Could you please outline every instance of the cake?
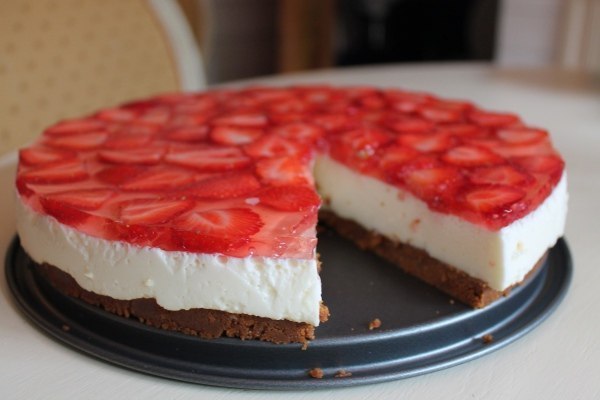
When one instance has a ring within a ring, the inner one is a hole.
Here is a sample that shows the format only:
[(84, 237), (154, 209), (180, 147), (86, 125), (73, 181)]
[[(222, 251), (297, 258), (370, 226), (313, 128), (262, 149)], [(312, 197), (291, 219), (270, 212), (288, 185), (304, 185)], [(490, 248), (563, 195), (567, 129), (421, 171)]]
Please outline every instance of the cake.
[(415, 276), (475, 308), (484, 307), (525, 280), (564, 231), (567, 202), (565, 165), (545, 130), (525, 125), (515, 114), (486, 111), (470, 103), (402, 90), (361, 87), (302, 86), (285, 88), (256, 87), (159, 96), (100, 111), (86, 117), (62, 121), (44, 131), (39, 140), (20, 151), (17, 179), (17, 228), (21, 244), (42, 275), (60, 291), (123, 316), (134, 317), (147, 324), (207, 338), (226, 336), (285, 343), (313, 340), (315, 327), (328, 318), (328, 311), (321, 298), (316, 229), (318, 218), (364, 249), (374, 252)]

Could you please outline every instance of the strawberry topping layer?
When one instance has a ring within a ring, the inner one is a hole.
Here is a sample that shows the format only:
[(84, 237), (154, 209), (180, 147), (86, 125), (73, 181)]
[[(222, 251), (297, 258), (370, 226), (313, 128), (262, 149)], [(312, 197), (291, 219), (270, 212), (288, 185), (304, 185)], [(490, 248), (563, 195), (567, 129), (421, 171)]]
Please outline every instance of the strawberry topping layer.
[(84, 118), (62, 121), (46, 130), (39, 141), (21, 151), (16, 189), (31, 207), (81, 231), (97, 237), (167, 250), (218, 253), (237, 257), (256, 256), (312, 258), (315, 247), (315, 224), (320, 201), (309, 169), (316, 152), (323, 152), (351, 169), (410, 192), (435, 211), (456, 216), (491, 230), (498, 230), (534, 210), (553, 190), (563, 173), (565, 163), (552, 146), (547, 131), (526, 126), (515, 114), (484, 111), (467, 102), (441, 99), (429, 94), (361, 87), (339, 88), (320, 86), (284, 88), (251, 88), (238, 91), (221, 90), (195, 94), (169, 94), (108, 109)]

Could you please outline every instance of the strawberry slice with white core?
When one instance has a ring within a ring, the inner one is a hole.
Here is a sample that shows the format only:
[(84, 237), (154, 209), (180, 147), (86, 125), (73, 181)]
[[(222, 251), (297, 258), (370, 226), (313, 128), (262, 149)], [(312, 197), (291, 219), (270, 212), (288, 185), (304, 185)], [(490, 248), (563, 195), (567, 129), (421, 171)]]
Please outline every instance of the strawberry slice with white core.
[(379, 158), (379, 164), (384, 171), (395, 171), (401, 166), (417, 157), (420, 153), (416, 150), (410, 147), (394, 144), (383, 148), (382, 147)]
[(177, 148), (172, 149), (165, 157), (166, 162), (178, 165), (197, 169), (203, 171), (226, 171), (240, 169), (249, 165), (251, 161), (238, 147), (200, 147), (195, 149)]
[(152, 225), (164, 223), (190, 209), (194, 204), (192, 200), (176, 199), (137, 199), (124, 202), (120, 205), (119, 220), (128, 225)]
[(41, 147), (28, 147), (30, 148), (23, 149), (19, 151), (19, 161), (26, 165), (33, 166), (69, 160), (76, 158), (76, 153), (70, 151)]
[(545, 174), (557, 179), (564, 168), (564, 161), (556, 155), (543, 155), (541, 156), (532, 156), (515, 158), (514, 161), (528, 171), (535, 174)]
[(47, 138), (49, 139), (45, 142), (50, 146), (71, 150), (88, 150), (96, 148), (103, 144), (108, 135), (106, 132), (100, 131), (91, 132), (80, 134), (73, 134), (65, 136)]
[(475, 188), (469, 191), (465, 195), (465, 199), (468, 206), (475, 211), (483, 213), (500, 212), (510, 212), (510, 206), (522, 199), (525, 195), (525, 192), (517, 188), (505, 186), (492, 186), (488, 187)]
[(220, 199), (235, 198), (254, 193), (262, 186), (254, 175), (248, 172), (238, 172), (215, 176), (209, 178), (196, 183), (191, 187), (186, 189), (185, 193), (198, 198), (207, 199)]
[(241, 236), (249, 236), (258, 232), (263, 224), (258, 214), (246, 208), (229, 208), (227, 209), (217, 209), (202, 211), (194, 211), (186, 214), (174, 221), (174, 226), (179, 230), (190, 231), (199, 234), (230, 237)]
[(28, 183), (49, 184), (64, 183), (77, 182), (85, 179), (89, 176), (80, 162), (76, 161), (67, 161), (53, 164), (45, 164), (42, 166), (26, 171), (19, 175), (19, 178)]
[(172, 113), (169, 107), (155, 107), (147, 110), (138, 118), (138, 122), (154, 125), (164, 125), (170, 120)]
[(72, 120), (68, 120), (62, 121), (55, 125), (49, 128), (44, 131), (44, 135), (51, 136), (59, 136), (77, 134), (100, 130), (104, 127), (104, 123), (100, 121), (93, 119), (74, 119)]
[(402, 145), (409, 146), (421, 152), (437, 152), (447, 150), (452, 146), (453, 142), (451, 137), (442, 133), (425, 133), (423, 134), (402, 134), (397, 137), (397, 143)]
[(409, 189), (418, 196), (426, 198), (437, 195), (444, 192), (450, 194), (453, 187), (462, 180), (461, 176), (458, 169), (454, 167), (439, 166), (435, 167), (418, 169), (407, 169), (402, 173), (401, 177)]
[(82, 210), (87, 210), (89, 211), (98, 209), (117, 193), (115, 191), (108, 189), (84, 189), (82, 190), (78, 190), (54, 193), (48, 194), (43, 196), (46, 200), (50, 200), (54, 202), (59, 203)]
[(526, 184), (532, 181), (532, 177), (527, 174), (527, 173), (520, 171), (513, 167), (508, 165), (499, 165), (501, 166), (484, 167), (475, 169), (470, 173), (469, 178), (470, 181), (476, 184), (484, 184), (497, 185), (514, 186)]
[(175, 221), (173, 232), (175, 239), (184, 250), (208, 253), (222, 253), (226, 254), (242, 246), (250, 240), (250, 236), (258, 232), (263, 225), (259, 215), (246, 208), (229, 208), (192, 212), (184, 215)]
[(104, 161), (119, 164), (136, 164), (151, 165), (160, 162), (165, 152), (165, 148), (161, 146), (150, 146), (146, 147), (129, 149), (109, 150), (103, 150), (98, 153), (98, 156)]
[(163, 166), (164, 167), (159, 166), (159, 167), (150, 169), (137, 175), (132, 179), (125, 180), (120, 186), (123, 190), (134, 191), (163, 191), (165, 190), (179, 188), (194, 182), (195, 178), (193, 174), (182, 169)]
[(478, 110), (472, 110), (468, 115), (469, 119), (479, 125), (485, 127), (503, 127), (512, 125), (518, 123), (520, 119), (516, 115), (509, 113), (490, 112), (486, 111)]
[(315, 142), (324, 135), (324, 130), (320, 127), (309, 123), (297, 122), (278, 126), (272, 129), (271, 132), (287, 139), (296, 140), (304, 142), (313, 143)]
[(267, 125), (268, 121), (267, 117), (263, 114), (253, 113), (236, 113), (238, 114), (233, 114), (222, 116), (212, 120), (211, 122), (216, 125), (228, 125), (248, 127), (263, 127)]
[(453, 108), (445, 107), (438, 105), (428, 106), (420, 107), (418, 111), (421, 116), (431, 121), (438, 122), (446, 123), (453, 122), (459, 122), (462, 118), (462, 111)]
[(307, 146), (284, 138), (274, 134), (268, 134), (263, 136), (254, 142), (245, 146), (244, 147), (245, 152), (252, 157), (256, 158), (285, 156), (292, 157), (298, 157), (308, 152)]
[(316, 209), (320, 204), (320, 199), (316, 192), (311, 188), (307, 186), (295, 185), (286, 185), (284, 186), (275, 186), (269, 187), (261, 191), (258, 196), (261, 204), (265, 205), (278, 210), (289, 211), (307, 211)]
[(514, 128), (509, 128), (499, 129), (496, 134), (503, 141), (510, 144), (529, 144), (534, 143), (547, 138), (548, 134), (546, 131), (539, 129), (523, 127), (516, 127)]
[(210, 138), (216, 143), (224, 145), (242, 145), (251, 143), (263, 135), (264, 131), (260, 128), (228, 126), (217, 126), (210, 132)]
[(207, 139), (209, 130), (209, 127), (205, 125), (198, 126), (184, 126), (173, 128), (167, 131), (164, 135), (164, 139), (180, 142), (201, 142)]
[(441, 157), (443, 161), (454, 165), (466, 167), (480, 166), (500, 164), (504, 161), (502, 157), (483, 147), (468, 146), (464, 145), (455, 147), (449, 150)]
[(271, 185), (296, 185), (309, 184), (313, 182), (310, 172), (307, 166), (297, 159), (288, 157), (277, 157), (279, 158), (261, 159), (256, 164), (256, 172), (263, 183)]

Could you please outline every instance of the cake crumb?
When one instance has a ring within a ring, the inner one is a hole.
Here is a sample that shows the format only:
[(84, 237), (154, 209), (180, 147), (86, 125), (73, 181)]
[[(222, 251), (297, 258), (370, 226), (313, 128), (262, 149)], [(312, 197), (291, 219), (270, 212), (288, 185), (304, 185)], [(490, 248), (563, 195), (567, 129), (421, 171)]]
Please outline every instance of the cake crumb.
[(421, 222), (421, 220), (417, 218), (418, 219), (414, 219), (410, 224), (410, 228), (413, 233), (415, 233), (418, 229)]
[(454, 305), (455, 304), (455, 300), (453, 299), (449, 299), (449, 304)]
[(484, 344), (489, 344), (493, 342), (494, 338), (492, 334), (487, 334), (482, 337), (482, 339)]
[(320, 368), (314, 368), (309, 371), (309, 376), (315, 379), (322, 379), (324, 375), (323, 370)]
[(347, 371), (343, 369), (342, 369), (338, 371), (334, 377), (337, 378), (344, 378), (352, 376), (352, 373)]
[(376, 329), (381, 327), (381, 320), (378, 318), (376, 318), (371, 321), (370, 321), (368, 326), (369, 330), (371, 330)]
[(307, 349), (309, 345), (310, 341), (305, 341), (307, 342), (304, 342), (301, 348), (302, 351), (308, 350)]
[(65, 324), (62, 325), (62, 330), (66, 332), (69, 332), (71, 328), (70, 327), (69, 325)]

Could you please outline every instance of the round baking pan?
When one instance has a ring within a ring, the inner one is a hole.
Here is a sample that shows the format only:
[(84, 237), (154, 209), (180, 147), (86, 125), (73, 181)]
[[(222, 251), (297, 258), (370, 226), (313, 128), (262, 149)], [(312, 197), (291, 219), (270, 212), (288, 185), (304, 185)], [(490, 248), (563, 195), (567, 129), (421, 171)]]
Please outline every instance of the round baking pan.
[[(322, 261), (323, 297), (332, 314), (330, 320), (316, 329), (317, 338), (304, 349), (299, 344), (279, 345), (256, 341), (244, 341), (228, 338), (206, 340), (149, 327), (135, 320), (119, 317), (57, 292), (37, 274), (34, 265), (15, 238), (7, 254), (5, 271), (9, 286), (22, 311), (38, 327), (59, 341), (84, 353), (123, 367), (158, 376), (194, 383), (228, 387), (262, 389), (308, 389), (350, 386), (406, 378), (450, 367), (487, 354), (508, 344), (530, 331), (547, 317), (561, 301), (569, 285), (572, 272), (571, 258), (566, 242), (562, 239), (551, 249), (545, 262), (536, 274), (506, 297), (481, 310), (474, 310), (457, 302), (433, 288), (405, 274), (398, 269), (370, 253), (363, 252), (328, 229), (319, 234), (319, 251)], [(319, 367), (323, 373), (322, 380), (309, 377), (309, 370)], [(369, 323), (378, 317), (382, 327), (370, 330)]]

